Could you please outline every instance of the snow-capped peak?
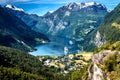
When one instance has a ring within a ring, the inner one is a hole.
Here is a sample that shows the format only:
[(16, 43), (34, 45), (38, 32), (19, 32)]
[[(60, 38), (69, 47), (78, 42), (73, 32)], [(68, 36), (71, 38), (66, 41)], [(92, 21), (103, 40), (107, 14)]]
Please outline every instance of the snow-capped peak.
[[(66, 7), (71, 10), (72, 9), (77, 8), (81, 9), (87, 7), (92, 6), (96, 5), (94, 6), (99, 6), (101, 4), (94, 2), (83, 2), (81, 3), (77, 2), (73, 2), (68, 4), (67, 3)], [(103, 7), (104, 7), (104, 6), (103, 5)]]
[(8, 4), (5, 6), (5, 7), (10, 9), (20, 11), (25, 11), (21, 8), (18, 8), (12, 5)]
[(49, 11), (49, 13), (53, 13), (55, 11)]
[(87, 7), (88, 6), (96, 5), (98, 3), (94, 2), (86, 2), (84, 3)]
[(53, 11), (49, 11), (43, 16), (49, 15), (55, 12)]
[(85, 3), (81, 3), (81, 8), (92, 6), (97, 5), (95, 6), (99, 5), (99, 3), (93, 2), (83, 2)]

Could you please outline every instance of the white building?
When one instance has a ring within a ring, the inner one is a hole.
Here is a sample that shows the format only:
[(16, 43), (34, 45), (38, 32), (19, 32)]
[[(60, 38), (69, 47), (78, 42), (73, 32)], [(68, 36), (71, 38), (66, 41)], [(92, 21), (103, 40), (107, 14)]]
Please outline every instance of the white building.
[(68, 49), (65, 45), (64, 50), (64, 54), (67, 55), (68, 51)]

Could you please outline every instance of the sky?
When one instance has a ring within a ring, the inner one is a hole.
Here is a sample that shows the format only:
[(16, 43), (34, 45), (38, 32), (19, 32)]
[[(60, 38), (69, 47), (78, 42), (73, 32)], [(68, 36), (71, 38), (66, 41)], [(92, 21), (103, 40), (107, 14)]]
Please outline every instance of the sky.
[(16, 6), (20, 8), (21, 8), (25, 9), (23, 10), (31, 14), (36, 14), (40, 16), (41, 16), (48, 12), (49, 11), (54, 11), (58, 9), (58, 8), (67, 4), (71, 2), (90, 2), (94, 1), (105, 5), (109, 10), (113, 10), (120, 2), (120, 0), (0, 0), (0, 5), (2, 5), (11, 4)]

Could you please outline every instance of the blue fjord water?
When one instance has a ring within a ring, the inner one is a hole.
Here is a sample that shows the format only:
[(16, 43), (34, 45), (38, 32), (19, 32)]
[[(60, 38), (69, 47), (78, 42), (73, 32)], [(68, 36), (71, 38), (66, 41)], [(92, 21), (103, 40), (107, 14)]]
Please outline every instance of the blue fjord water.
[(54, 42), (51, 42), (49, 43), (35, 47), (36, 51), (30, 52), (29, 53), (35, 56), (43, 56), (47, 55), (52, 56), (60, 56), (64, 55), (64, 47), (61, 45)]

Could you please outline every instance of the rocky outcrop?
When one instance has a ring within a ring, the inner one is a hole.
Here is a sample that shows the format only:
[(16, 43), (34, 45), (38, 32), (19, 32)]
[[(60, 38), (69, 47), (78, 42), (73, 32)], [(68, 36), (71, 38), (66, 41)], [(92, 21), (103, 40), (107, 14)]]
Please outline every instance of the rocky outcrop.
[(106, 42), (101, 36), (100, 32), (98, 30), (97, 32), (94, 40), (94, 44), (98, 47), (101, 47), (102, 45), (106, 43)]
[(104, 79), (104, 72), (97, 66), (98, 65), (94, 63), (94, 64), (91, 65), (88, 70), (89, 74), (88, 76), (88, 80), (100, 80)]
[(105, 50), (98, 53), (99, 54), (94, 54), (92, 57), (92, 61), (93, 63), (89, 66), (88, 71), (89, 75), (88, 73), (88, 80), (110, 80), (110, 79), (106, 72), (99, 67), (102, 66), (103, 66), (103, 62), (106, 58), (107, 59), (108, 56), (115, 53), (115, 51), (107, 50)]
[(94, 37), (96, 46), (99, 46), (103, 44), (105, 39), (106, 44), (107, 43), (113, 42), (120, 41), (120, 35), (119, 37), (120, 33), (119, 29), (120, 25), (120, 22), (119, 24), (120, 20), (120, 14), (117, 13), (120, 13), (120, 4), (119, 4), (113, 9), (115, 10), (113, 10), (105, 16), (103, 21), (97, 30), (95, 34), (97, 35), (95, 36)]

